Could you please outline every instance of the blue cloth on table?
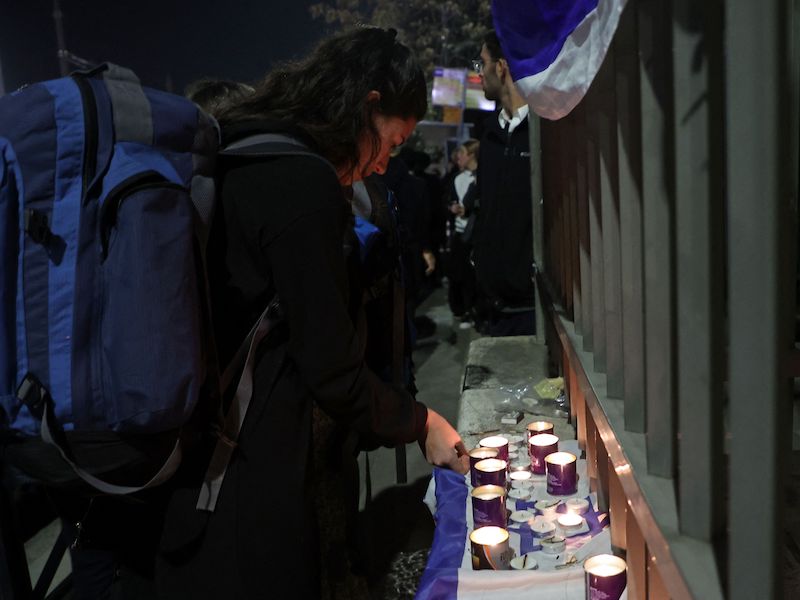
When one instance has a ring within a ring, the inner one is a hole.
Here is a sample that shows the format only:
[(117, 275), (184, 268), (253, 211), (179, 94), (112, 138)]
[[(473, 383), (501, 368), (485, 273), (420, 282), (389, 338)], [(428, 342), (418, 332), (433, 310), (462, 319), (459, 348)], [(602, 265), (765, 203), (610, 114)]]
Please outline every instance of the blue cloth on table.
[[(604, 525), (600, 521), (601, 516), (605, 517), (606, 513), (599, 513), (594, 511), (592, 507), (593, 505), (590, 497), (588, 495), (585, 499), (589, 502), (589, 510), (582, 515), (586, 521), (589, 528), (589, 532), (582, 534), (584, 536), (588, 535), (593, 537), (602, 531)], [(557, 507), (556, 512), (560, 514), (567, 513), (567, 506), (563, 503)]]
[(520, 538), (520, 554), (524, 554), (529, 552), (536, 551), (541, 549), (540, 539), (535, 536), (530, 526), (527, 523), (516, 526), (509, 526), (508, 530), (517, 533)]
[(515, 500), (515, 510), (533, 510), (535, 505), (536, 501), (530, 500), (532, 501), (521, 500), (517, 499), (519, 500)]
[[(509, 531), (514, 531), (520, 536), (520, 553), (523, 554), (530, 552), (541, 550), (540, 538), (536, 537), (528, 524), (521, 524), (508, 527)], [(600, 514), (594, 511), (591, 507), (591, 498), (587, 496), (586, 500), (590, 502), (590, 509), (582, 515), (586, 521), (589, 531), (575, 537), (589, 536), (593, 537), (602, 531), (604, 525), (600, 523)], [(539, 514), (542, 513), (534, 508), (535, 502), (516, 500), (515, 505), (517, 510), (531, 510)], [(566, 504), (562, 503), (557, 507), (556, 512), (562, 514), (567, 512)]]
[(419, 584), (415, 598), (421, 600), (456, 599), (458, 583), (458, 571), (462, 562), (467, 534), (467, 527), (465, 509), (468, 491), (464, 476), (455, 472), (434, 467), (433, 474), (435, 484), (436, 506), (436, 527), (432, 546), (426, 567)]
[[(433, 476), (435, 485), (436, 511), (435, 517), (436, 525), (433, 542), (426, 567), (419, 584), (415, 600), (456, 600), (458, 592), (458, 571), (462, 563), (468, 535), (466, 513), (468, 494), (468, 487), (463, 476), (455, 472), (434, 467)], [(516, 532), (520, 538), (520, 554), (541, 550), (540, 540), (526, 523), (507, 527), (511, 531)], [(604, 513), (597, 513), (591, 509), (591, 499), (587, 497), (590, 502), (590, 509), (583, 515), (590, 531), (575, 537), (595, 536), (602, 530), (606, 519)], [(535, 502), (516, 501), (517, 510), (534, 510)], [(557, 508), (557, 512), (566, 513), (566, 505), (562, 504)]]

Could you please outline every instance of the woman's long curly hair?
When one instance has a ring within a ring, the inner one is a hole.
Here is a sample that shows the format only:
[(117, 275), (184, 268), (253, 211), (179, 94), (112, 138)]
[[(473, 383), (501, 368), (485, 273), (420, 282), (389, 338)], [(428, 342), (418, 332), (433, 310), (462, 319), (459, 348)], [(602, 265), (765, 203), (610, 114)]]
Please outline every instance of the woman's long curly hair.
[[(304, 60), (286, 65), (273, 71), (257, 86), (254, 94), (228, 107), (217, 116), (223, 129), (232, 124), (261, 119), (290, 123), (304, 131), (314, 142), (317, 150), (343, 172), (354, 172), (360, 161), (358, 139), (366, 133), (372, 140), (372, 159), (378, 155), (380, 140), (373, 121), (374, 114), (393, 117), (422, 119), (427, 109), (427, 89), (423, 73), (409, 49), (396, 40), (396, 31), (372, 27), (363, 27), (325, 40)], [(377, 101), (368, 101), (368, 95), (374, 89), (381, 94)]]

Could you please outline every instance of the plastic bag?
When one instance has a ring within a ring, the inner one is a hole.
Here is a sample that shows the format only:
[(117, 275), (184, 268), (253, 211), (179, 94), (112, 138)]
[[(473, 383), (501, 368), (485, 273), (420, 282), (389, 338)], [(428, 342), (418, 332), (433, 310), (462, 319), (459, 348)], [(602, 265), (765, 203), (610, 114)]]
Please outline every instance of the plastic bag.
[(535, 385), (534, 389), (540, 398), (545, 399), (555, 400), (564, 393), (564, 381), (563, 377), (558, 377), (556, 378), (548, 378), (544, 379)]
[(502, 414), (512, 413), (517, 411), (530, 414), (566, 418), (569, 414), (569, 409), (564, 390), (564, 379), (560, 378), (544, 379), (536, 384), (531, 380), (524, 381), (511, 386), (506, 386), (499, 388), (504, 397), (495, 407), (496, 412)]

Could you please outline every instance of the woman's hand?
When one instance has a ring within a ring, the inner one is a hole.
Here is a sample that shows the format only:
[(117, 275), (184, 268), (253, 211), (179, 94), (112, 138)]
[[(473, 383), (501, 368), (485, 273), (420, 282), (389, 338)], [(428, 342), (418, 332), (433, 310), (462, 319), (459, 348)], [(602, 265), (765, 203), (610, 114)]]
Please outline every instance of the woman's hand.
[(435, 411), (428, 408), (425, 439), (419, 441), (420, 447), (428, 462), (433, 465), (453, 470), (463, 474), (467, 473), (469, 466), (467, 450), (460, 436), (452, 426), (440, 415)]
[(458, 203), (454, 203), (449, 206), (451, 213), (458, 216), (462, 216), (465, 214), (465, 210), (464, 206)]
[(436, 259), (434, 254), (429, 250), (423, 250), (422, 255), (424, 261), (426, 265), (425, 275), (430, 275), (435, 271), (436, 263)]

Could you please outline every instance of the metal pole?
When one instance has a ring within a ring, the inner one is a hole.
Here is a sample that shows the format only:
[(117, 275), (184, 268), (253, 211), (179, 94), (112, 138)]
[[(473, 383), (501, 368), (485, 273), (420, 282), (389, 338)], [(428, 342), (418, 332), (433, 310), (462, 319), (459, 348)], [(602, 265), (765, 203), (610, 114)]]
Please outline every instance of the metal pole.
[(794, 272), (796, 189), (792, 189), (791, 137), (787, 129), (798, 106), (791, 102), (791, 14), (787, 0), (731, 0), (725, 4), (725, 36), (727, 95), (728, 292), (729, 310), (730, 479), (729, 484), (729, 596), (732, 600), (783, 597), (784, 527), (785, 482), (789, 459), (792, 412), (792, 383), (787, 371), (787, 359), (793, 346), (795, 285)]
[(622, 317), (622, 299), (618, 157), (617, 147), (616, 72), (615, 52), (613, 44), (609, 49), (593, 84), (596, 91), (595, 101), (597, 143), (599, 158), (600, 219), (602, 232), (603, 283), (602, 287), (605, 325), (605, 361), (604, 370), (607, 376), (607, 397), (622, 398), (624, 393)]
[(4, 80), (2, 66), (2, 60), (0, 57), (0, 96), (3, 96), (5, 93)]
[(679, 437), (678, 452), (680, 531), (686, 535), (710, 542), (724, 533), (724, 516), (719, 507), (723, 502), (723, 390), (725, 342), (723, 338), (724, 300), (724, 228), (720, 226), (725, 220), (722, 182), (724, 178), (724, 91), (722, 77), (722, 3), (717, 0), (705, 0), (700, 10), (694, 0), (679, 0), (673, 2), (674, 114), (676, 133), (675, 163), (676, 171), (676, 267), (679, 284), (676, 288), (678, 338), (676, 363)]
[(55, 24), (57, 43), (60, 74), (63, 77), (69, 75), (69, 64), (67, 54), (63, 24), (63, 14), (60, 7), (60, 0), (53, 0), (53, 17)]
[(645, 357), (645, 412), (648, 473), (668, 478), (674, 476), (675, 456), (674, 345), (675, 331), (674, 296), (676, 283), (674, 279), (674, 142), (672, 72), (671, 5), (657, 0), (641, 0), (636, 4), (639, 34), (641, 111), (642, 121), (642, 167)]
[(642, 155), (638, 24), (635, 3), (629, 3), (621, 15), (615, 38), (617, 133), (618, 137), (619, 195), (622, 303), (622, 339), (625, 430), (644, 433), (646, 428), (645, 418), (644, 341), (643, 219), (642, 206)]
[[(544, 233), (541, 143), (540, 118), (532, 112), (529, 116), (530, 162), (532, 200), (533, 253), (536, 269), (535, 278), (543, 277), (545, 272)], [(536, 341), (541, 344), (546, 344), (544, 314), (540, 294), (536, 293), (535, 303), (536, 335)]]

